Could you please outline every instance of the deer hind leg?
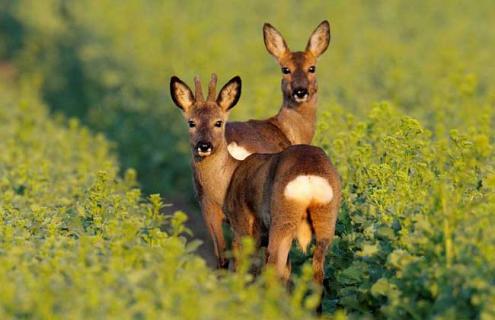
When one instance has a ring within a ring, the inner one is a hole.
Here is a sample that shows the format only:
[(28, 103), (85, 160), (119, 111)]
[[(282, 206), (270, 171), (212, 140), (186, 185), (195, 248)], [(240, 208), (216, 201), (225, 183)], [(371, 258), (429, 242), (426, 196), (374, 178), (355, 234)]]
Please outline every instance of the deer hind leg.
[[(322, 286), (325, 275), (324, 269), (325, 265), (325, 258), (328, 248), (332, 241), (335, 229), (336, 215), (336, 211), (331, 203), (323, 205), (316, 205), (310, 206), (309, 210), (308, 210), (316, 241), (316, 245), (313, 254), (313, 259), (312, 263), (313, 271), (313, 276), (314, 282), (321, 286)], [(325, 290), (322, 290), (320, 302), (316, 310), (317, 314), (321, 314), (323, 309), (322, 306), (322, 302), (324, 298)]]
[(305, 204), (298, 201), (287, 200), (282, 195), (283, 193), (277, 188), (284, 188), (284, 184), (280, 184), (274, 187), (274, 189), (271, 205), (271, 224), (269, 234), (267, 253), (267, 263), (275, 266), (278, 274), (286, 284), (291, 272), (291, 266), (288, 255), (293, 241), (297, 236), (299, 223), (305, 214)]
[(276, 228), (279, 230), (274, 231), (270, 231), (269, 242), (267, 250), (267, 264), (274, 266), (279, 276), (284, 282), (288, 281), (290, 274), (290, 268), (287, 267), (288, 262), (288, 255), (292, 244), (293, 236), (293, 230), (286, 230)]
[(333, 203), (328, 203), (330, 204), (313, 206), (309, 210), (309, 212), (316, 240), (316, 246), (313, 255), (313, 270), (315, 282), (321, 285), (324, 279), (324, 269), (325, 257), (329, 246), (334, 236), (337, 211)]
[(251, 237), (255, 239), (256, 249), (259, 245), (259, 235), (255, 227), (255, 217), (253, 213), (249, 209), (245, 207), (240, 207), (242, 208), (237, 208), (235, 214), (228, 215), (235, 218), (231, 220), (231, 226), (233, 230), (234, 236), (232, 245), (233, 257), (233, 270), (236, 271), (238, 263), (236, 256), (241, 248), (241, 242), (243, 237)]

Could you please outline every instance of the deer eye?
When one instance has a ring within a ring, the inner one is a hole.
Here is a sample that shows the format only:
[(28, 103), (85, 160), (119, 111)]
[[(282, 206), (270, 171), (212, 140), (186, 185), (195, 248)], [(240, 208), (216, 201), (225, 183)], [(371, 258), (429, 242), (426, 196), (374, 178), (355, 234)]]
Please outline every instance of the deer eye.
[(316, 69), (315, 66), (310, 66), (308, 70), (310, 73), (315, 73)]
[(222, 127), (223, 122), (222, 121), (218, 121), (215, 123), (215, 127)]
[(189, 119), (188, 124), (190, 128), (194, 128), (196, 125), (196, 123), (194, 121), (190, 120)]
[(289, 74), (290, 73), (290, 69), (287, 67), (282, 67), (281, 69), (283, 74)]

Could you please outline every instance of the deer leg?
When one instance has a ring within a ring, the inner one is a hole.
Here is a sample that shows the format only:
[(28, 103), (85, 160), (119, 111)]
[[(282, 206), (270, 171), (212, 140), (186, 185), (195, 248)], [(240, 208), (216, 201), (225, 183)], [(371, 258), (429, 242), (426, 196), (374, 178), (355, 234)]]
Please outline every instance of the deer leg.
[[(318, 285), (322, 286), (325, 275), (324, 272), (326, 254), (329, 246), (330, 245), (334, 235), (337, 213), (337, 208), (334, 203), (310, 208), (309, 212), (316, 240), (316, 246), (314, 250), (312, 263), (313, 271), (313, 279)], [(325, 290), (322, 290), (320, 302), (316, 310), (319, 315), (322, 311), (322, 303)]]
[(226, 245), (223, 233), (222, 224), (223, 219), (222, 219), (217, 216), (213, 220), (210, 225), (211, 230), (212, 238), (214, 242), (215, 252), (217, 259), (217, 268), (228, 268), (228, 261), (225, 256)]
[(232, 245), (233, 261), (232, 271), (236, 272), (237, 270), (238, 261), (237, 260), (237, 255), (240, 249), (240, 238), (241, 238), (238, 234), (234, 232), (234, 236), (232, 241)]
[(288, 230), (283, 228), (277, 228), (277, 230), (270, 230), (269, 242), (267, 250), (267, 263), (274, 266), (280, 278), (287, 284), (290, 274), (290, 270), (287, 266), (288, 260), (288, 256), (292, 243), (293, 237), (293, 233), (291, 229)]
[(326, 205), (314, 206), (309, 209), (310, 217), (316, 240), (316, 246), (313, 255), (313, 261), (314, 281), (320, 285), (323, 283), (324, 275), (324, 265), (326, 252), (333, 238), (335, 231), (335, 226), (337, 213), (334, 205), (331, 203)]
[(255, 251), (253, 264), (251, 268), (251, 272), (255, 277), (260, 274), (264, 265), (266, 261), (266, 253), (267, 251), (265, 247), (263, 247), (263, 231), (261, 226), (261, 222), (258, 220), (254, 220), (252, 226), (252, 236), (255, 243)]
[(236, 217), (239, 218), (232, 221), (232, 226), (234, 231), (233, 248), (232, 248), (234, 255), (234, 272), (237, 268), (238, 260), (237, 262), (237, 256), (241, 248), (241, 241), (243, 237), (252, 237), (255, 242), (256, 248), (258, 248), (258, 240), (259, 236), (256, 228), (255, 227), (255, 219), (254, 215), (250, 210), (245, 207), (236, 209), (237, 212)]
[(330, 243), (330, 239), (321, 239), (316, 241), (316, 245), (313, 256), (313, 263), (314, 281), (320, 285), (322, 285), (324, 277), (324, 265), (326, 252)]
[(274, 265), (280, 278), (287, 284), (291, 273), (291, 267), (289, 259), (289, 252), (297, 232), (297, 227), (302, 215), (305, 211), (303, 206), (297, 202), (287, 201), (283, 196), (283, 191), (279, 190), (280, 187), (285, 188), (285, 184), (274, 185), (270, 208), (271, 222), (269, 233), (267, 252), (267, 264)]
[(203, 201), (202, 206), (202, 213), (206, 224), (213, 242), (215, 254), (217, 258), (217, 268), (228, 268), (228, 261), (225, 256), (225, 251), (226, 247), (223, 232), (222, 225), (224, 218), (223, 212), (220, 207), (215, 204), (205, 201)]

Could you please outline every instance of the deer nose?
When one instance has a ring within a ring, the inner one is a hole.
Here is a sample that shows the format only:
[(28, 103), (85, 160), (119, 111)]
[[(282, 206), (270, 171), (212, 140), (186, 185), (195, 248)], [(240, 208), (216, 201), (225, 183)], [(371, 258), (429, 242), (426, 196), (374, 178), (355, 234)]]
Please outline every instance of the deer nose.
[(212, 144), (209, 142), (201, 141), (197, 143), (196, 147), (197, 151), (204, 153), (211, 152), (212, 150)]
[(308, 90), (305, 88), (296, 88), (294, 91), (294, 96), (298, 97), (296, 98), (301, 98), (301, 99), (306, 97), (308, 93)]

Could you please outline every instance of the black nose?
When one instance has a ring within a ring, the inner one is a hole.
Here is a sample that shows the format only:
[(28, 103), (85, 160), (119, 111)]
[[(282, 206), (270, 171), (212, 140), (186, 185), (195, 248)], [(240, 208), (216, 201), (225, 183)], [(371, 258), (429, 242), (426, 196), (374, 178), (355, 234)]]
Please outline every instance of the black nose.
[(305, 88), (296, 88), (294, 91), (294, 95), (298, 97), (299, 98), (303, 98), (308, 94), (308, 90)]
[(212, 150), (212, 144), (209, 142), (201, 141), (197, 143), (196, 148), (199, 151), (204, 152), (208, 152)]

